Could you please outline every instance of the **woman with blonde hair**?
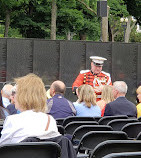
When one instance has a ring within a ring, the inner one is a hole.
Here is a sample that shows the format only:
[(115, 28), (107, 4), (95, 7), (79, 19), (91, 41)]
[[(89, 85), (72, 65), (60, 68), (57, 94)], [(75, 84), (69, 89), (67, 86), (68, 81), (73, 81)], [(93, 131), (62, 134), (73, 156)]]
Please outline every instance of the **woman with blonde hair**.
[(78, 96), (79, 100), (79, 102), (78, 103), (74, 103), (75, 108), (77, 112), (77, 115), (75, 116), (90, 116), (92, 117), (97, 116), (101, 116), (101, 112), (99, 107), (96, 104), (96, 96), (94, 92), (94, 89), (89, 85), (83, 85), (81, 88), (81, 90)]
[(104, 116), (105, 107), (107, 103), (114, 101), (113, 91), (113, 87), (110, 85), (104, 85), (102, 91), (101, 100), (97, 102), (97, 105), (100, 107), (101, 111), (101, 116)]
[(20, 111), (22, 113), (13, 115), (7, 117), (4, 123), (3, 129), (1, 133), (0, 144), (0, 145), (8, 143), (16, 143), (20, 142), (29, 137), (37, 137), (41, 139), (45, 139), (58, 136), (60, 135), (57, 128), (56, 122), (53, 117), (46, 114), (47, 107), (46, 102), (46, 92), (44, 84), (41, 78), (40, 78), (34, 74), (28, 74), (28, 75), (18, 78), (15, 79), (16, 84), (15, 105), (16, 109)]
[(139, 86), (136, 91), (137, 95), (137, 96), (139, 103), (137, 106), (137, 117), (141, 117), (141, 86)]

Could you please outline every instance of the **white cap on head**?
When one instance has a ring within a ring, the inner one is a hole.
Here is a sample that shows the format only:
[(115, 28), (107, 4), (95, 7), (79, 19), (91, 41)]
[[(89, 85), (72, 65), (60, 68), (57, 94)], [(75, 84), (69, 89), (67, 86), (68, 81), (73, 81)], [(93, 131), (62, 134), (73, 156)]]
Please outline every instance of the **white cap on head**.
[(90, 58), (94, 64), (94, 65), (99, 66), (103, 66), (104, 61), (108, 59), (102, 57), (96, 56), (90, 56)]

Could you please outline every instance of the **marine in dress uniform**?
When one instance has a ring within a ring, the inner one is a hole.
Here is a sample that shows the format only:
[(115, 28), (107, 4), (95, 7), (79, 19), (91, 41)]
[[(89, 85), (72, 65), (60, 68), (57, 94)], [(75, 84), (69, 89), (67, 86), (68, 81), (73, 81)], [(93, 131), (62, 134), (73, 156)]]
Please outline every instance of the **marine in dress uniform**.
[(75, 93), (76, 89), (80, 86), (84, 84), (87, 84), (92, 86), (92, 88), (93, 86), (97, 97), (97, 101), (101, 99), (101, 92), (103, 85), (112, 85), (110, 74), (103, 71), (102, 72), (102, 67), (105, 60), (107, 60), (106, 58), (95, 56), (91, 56), (90, 59), (92, 60), (91, 65), (91, 70), (84, 70), (80, 71), (79, 75), (77, 77), (72, 86), (73, 93)]

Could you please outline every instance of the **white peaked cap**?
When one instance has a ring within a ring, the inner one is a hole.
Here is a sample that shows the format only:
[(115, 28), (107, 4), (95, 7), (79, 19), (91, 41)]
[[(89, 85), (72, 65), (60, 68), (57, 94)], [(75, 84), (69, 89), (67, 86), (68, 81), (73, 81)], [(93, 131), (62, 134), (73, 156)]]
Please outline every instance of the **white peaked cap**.
[(90, 56), (90, 58), (94, 63), (96, 66), (102, 66), (105, 60), (107, 60), (107, 59), (102, 57), (96, 56)]

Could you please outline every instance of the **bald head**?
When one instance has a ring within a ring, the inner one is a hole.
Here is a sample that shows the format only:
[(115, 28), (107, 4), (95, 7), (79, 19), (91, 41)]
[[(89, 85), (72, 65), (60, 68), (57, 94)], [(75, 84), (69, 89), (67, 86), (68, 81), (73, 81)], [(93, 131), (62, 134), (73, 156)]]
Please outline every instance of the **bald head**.
[(3, 87), (1, 92), (3, 97), (5, 97), (9, 99), (11, 94), (12, 94), (12, 90), (13, 86), (9, 84), (5, 84), (7, 85), (3, 85), (5, 86)]
[(66, 88), (65, 84), (61, 81), (57, 80), (58, 81), (54, 81), (51, 85), (50, 90), (50, 95), (53, 96), (55, 94), (60, 94), (64, 95), (65, 94)]

